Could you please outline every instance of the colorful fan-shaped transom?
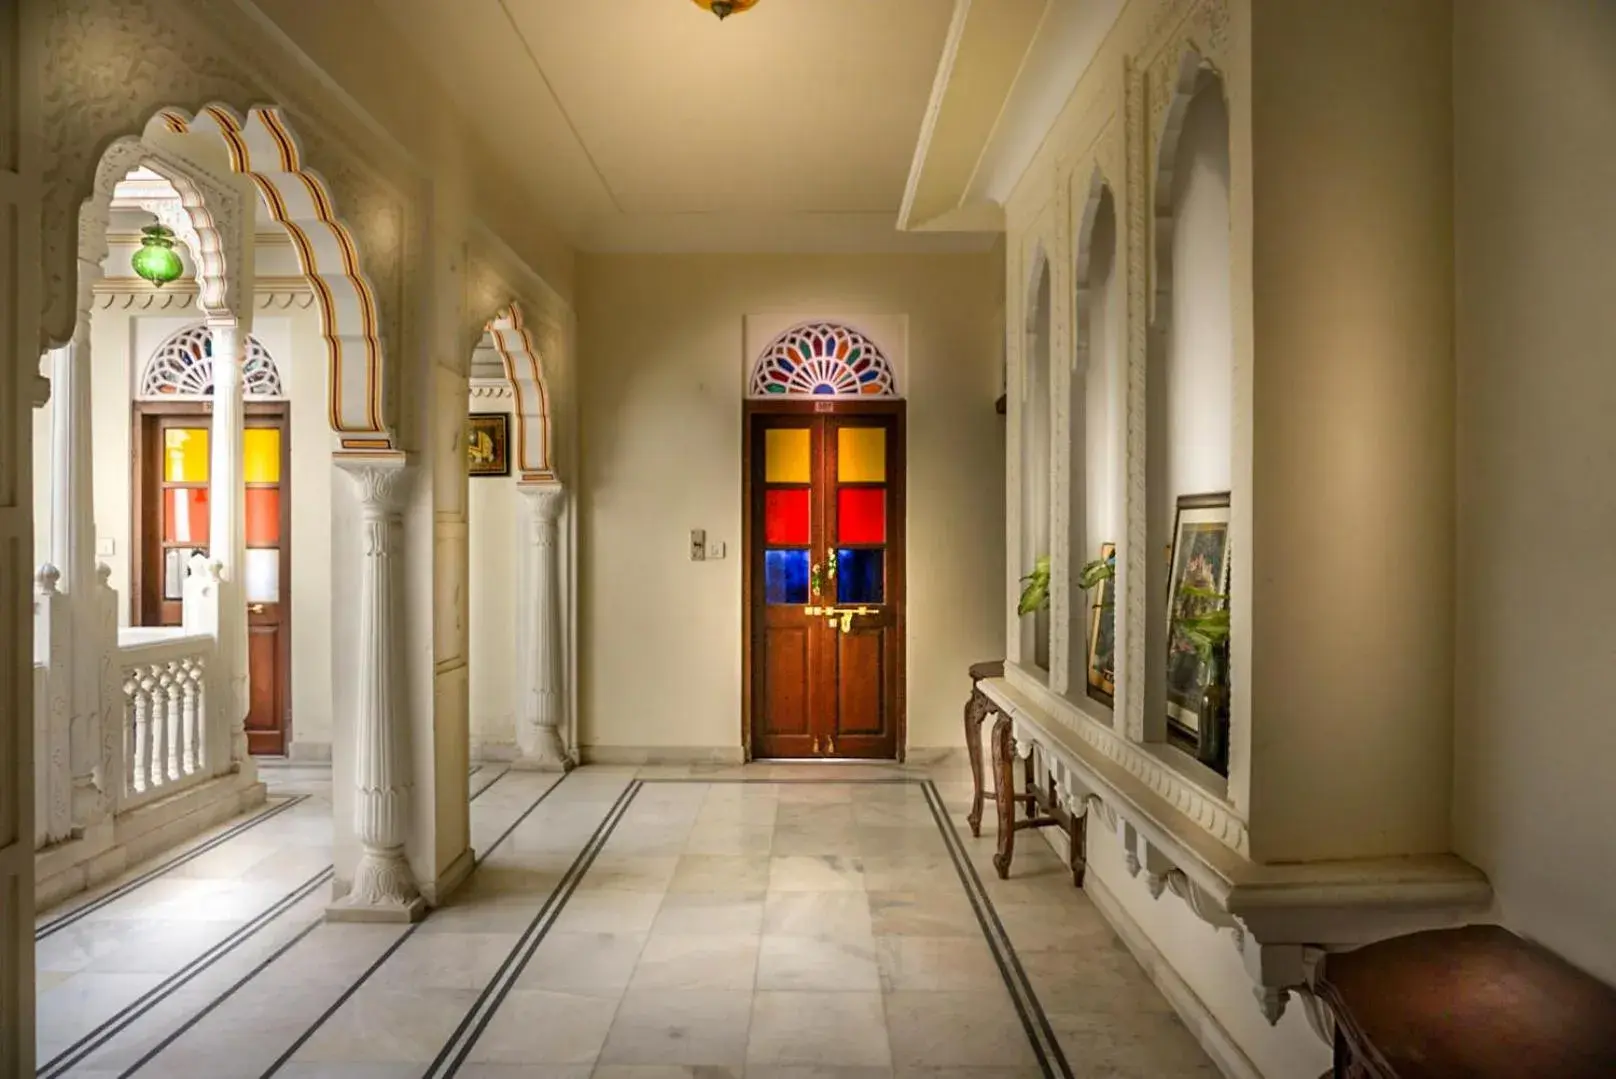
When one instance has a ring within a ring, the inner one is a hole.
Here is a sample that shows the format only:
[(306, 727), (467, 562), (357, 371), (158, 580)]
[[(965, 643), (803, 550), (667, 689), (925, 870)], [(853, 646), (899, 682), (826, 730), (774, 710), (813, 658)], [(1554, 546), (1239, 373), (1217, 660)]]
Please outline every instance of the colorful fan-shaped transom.
[[(147, 364), (141, 382), (140, 396), (147, 399), (210, 398), (214, 390), (212, 350), (212, 335), (205, 323), (198, 323), (175, 333), (160, 345)], [(275, 361), (257, 338), (249, 335), (242, 375), (244, 397), (283, 397), (282, 381)]]
[(749, 391), (752, 397), (829, 396), (835, 397), (898, 396), (892, 365), (872, 341), (857, 330), (837, 323), (804, 323), (778, 336), (761, 355), (753, 369)]

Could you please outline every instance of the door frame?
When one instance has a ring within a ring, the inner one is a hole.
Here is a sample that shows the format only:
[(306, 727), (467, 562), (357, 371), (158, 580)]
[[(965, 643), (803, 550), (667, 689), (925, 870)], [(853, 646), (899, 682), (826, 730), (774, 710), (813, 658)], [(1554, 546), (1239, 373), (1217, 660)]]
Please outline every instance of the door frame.
[(906, 674), (907, 668), (907, 612), (908, 590), (906, 533), (908, 476), (907, 469), (906, 400), (898, 399), (867, 400), (792, 398), (784, 400), (747, 399), (743, 402), (742, 447), (742, 604), (743, 608), (742, 661), (742, 744), (744, 761), (753, 762), (755, 708), (753, 659), (759, 644), (753, 611), (753, 547), (756, 529), (753, 510), (755, 461), (753, 447), (758, 418), (784, 415), (829, 416), (879, 415), (893, 417), (895, 467), (902, 478), (895, 493), (895, 511), (888, 523), (889, 532), (888, 549), (896, 552), (901, 588), (894, 619), (898, 653), (894, 673), (896, 761), (902, 764), (907, 758)]
[[(132, 449), (132, 480), (130, 490), (131, 534), (129, 564), (131, 626), (145, 625), (147, 588), (161, 581), (161, 567), (156, 568), (155, 582), (147, 563), (147, 542), (153, 535), (161, 537), (161, 505), (154, 501), (148, 509), (149, 481), (148, 470), (152, 465), (148, 434), (149, 420), (168, 418), (207, 418), (211, 436), (212, 401), (137, 400), (132, 403), (131, 436)], [(291, 746), (293, 730), (291, 641), (293, 630), (291, 559), (290, 401), (244, 401), (243, 418), (275, 420), (281, 431), (281, 506), (280, 580), (286, 601), (280, 604), (280, 638), (277, 649), (277, 665), (282, 673), (278, 708), (284, 746)], [(210, 462), (210, 493), (213, 479)]]

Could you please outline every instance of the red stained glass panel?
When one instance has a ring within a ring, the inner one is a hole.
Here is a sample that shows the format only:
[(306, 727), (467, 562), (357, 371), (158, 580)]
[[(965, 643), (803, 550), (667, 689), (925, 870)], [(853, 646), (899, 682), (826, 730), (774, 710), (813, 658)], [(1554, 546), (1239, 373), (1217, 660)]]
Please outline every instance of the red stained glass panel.
[(807, 546), (810, 542), (810, 490), (804, 489), (775, 489), (766, 491), (765, 520), (765, 542), (771, 546)]
[(191, 544), (206, 546), (209, 538), (209, 492), (207, 488), (166, 488), (164, 492), (164, 541), (173, 544)]
[(838, 490), (838, 507), (837, 520), (838, 542), (844, 545), (881, 544), (886, 542), (886, 491), (884, 487), (843, 487)]
[(250, 488), (245, 491), (246, 545), (250, 547), (272, 547), (278, 545), (280, 537), (280, 489), (276, 488)]

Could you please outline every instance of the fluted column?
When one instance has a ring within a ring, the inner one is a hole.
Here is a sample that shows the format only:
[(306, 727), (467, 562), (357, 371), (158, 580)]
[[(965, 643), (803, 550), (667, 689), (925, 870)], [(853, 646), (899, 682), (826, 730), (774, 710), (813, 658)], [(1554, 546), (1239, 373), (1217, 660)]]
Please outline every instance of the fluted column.
[(525, 512), (519, 514), (521, 556), (518, 572), (518, 668), (523, 672), (517, 733), (520, 756), (514, 767), (565, 772), (574, 765), (561, 736), (562, 702), (560, 633), (562, 625), (558, 581), (558, 522), (565, 499), (565, 488), (557, 481), (518, 484)]
[(426, 909), (405, 854), (413, 781), (404, 735), (404, 717), (399, 714), (395, 693), (398, 687), (395, 664), (398, 636), (394, 599), (406, 463), (401, 457), (338, 462), (354, 482), (361, 505), (362, 551), (359, 634), (354, 660), (358, 669), (357, 710), (354, 725), (354, 828), (362, 849), (350, 892), (327, 912), (332, 919), (364, 921), (415, 921)]
[(210, 557), (222, 566), (218, 595), (218, 652), (224, 663), (226, 680), (229, 687), (229, 719), (231, 759), (245, 770), (252, 769), (245, 728), (250, 699), (245, 581), (244, 436), (243, 370), (247, 335), (234, 321), (209, 322), (212, 343), (213, 407), (210, 449)]
[(78, 315), (72, 342), (51, 352), (52, 464), (51, 561), (61, 571), (60, 590), (66, 595), (70, 627), (65, 673), (68, 680), (68, 734), (72, 828), (79, 833), (103, 818), (108, 804), (106, 793), (110, 780), (101, 770), (100, 687), (92, 673), (99, 671), (100, 650), (116, 643), (100, 641), (96, 629), (92, 451), (91, 347), (89, 307), (93, 283), (101, 277), (100, 267), (81, 261), (79, 268)]

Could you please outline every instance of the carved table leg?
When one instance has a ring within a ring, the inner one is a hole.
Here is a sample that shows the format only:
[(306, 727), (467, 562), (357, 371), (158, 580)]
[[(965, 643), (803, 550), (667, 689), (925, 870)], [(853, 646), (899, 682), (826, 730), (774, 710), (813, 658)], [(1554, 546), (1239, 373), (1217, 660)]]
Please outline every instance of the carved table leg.
[(1027, 819), (1032, 820), (1038, 816), (1038, 803), (1035, 783), (1036, 779), (1034, 761), (1038, 754), (1034, 752), (1025, 758), (1023, 772), (1025, 796), (1025, 808)]
[(1082, 889), (1086, 871), (1086, 829), (1087, 813), (1074, 812), (1070, 815), (1069, 841), (1070, 865), (1074, 887)]
[(964, 717), (966, 746), (973, 784), (971, 807), (967, 819), (973, 837), (981, 837), (980, 825), (983, 812), (984, 790), (981, 733), (981, 726), (991, 709), (990, 701), (975, 687), (965, 706)]
[(992, 731), (992, 748), (996, 778), (998, 821), (998, 846), (993, 861), (999, 879), (1008, 879), (1014, 848), (1016, 800), (1014, 796), (1014, 768), (1015, 758), (1011, 719), (1007, 714), (999, 713)]

